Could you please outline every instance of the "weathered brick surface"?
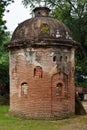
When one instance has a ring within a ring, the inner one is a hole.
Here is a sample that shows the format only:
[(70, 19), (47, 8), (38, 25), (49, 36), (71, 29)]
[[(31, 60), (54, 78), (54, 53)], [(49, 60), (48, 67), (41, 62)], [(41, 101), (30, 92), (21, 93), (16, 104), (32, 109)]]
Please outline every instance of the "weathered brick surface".
[[(70, 113), (74, 113), (75, 106), (74, 105), (74, 78), (74, 49), (63, 48), (40, 48), (34, 49), (36, 48), (29, 49), (31, 48), (25, 48), (27, 49), (11, 50), (10, 53), (10, 111), (13, 112), (26, 115), (24, 116), (35, 117), (48, 117), (65, 115)], [(53, 62), (53, 56), (57, 56), (57, 60)], [(62, 61), (59, 60), (62, 55)], [(67, 60), (65, 60), (66, 58), (67, 55)]]

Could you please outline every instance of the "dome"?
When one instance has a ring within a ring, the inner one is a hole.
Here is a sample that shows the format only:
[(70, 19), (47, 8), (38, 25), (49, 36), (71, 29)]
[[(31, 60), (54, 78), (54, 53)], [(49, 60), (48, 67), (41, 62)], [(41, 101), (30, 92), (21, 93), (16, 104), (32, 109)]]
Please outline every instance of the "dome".
[(38, 7), (33, 10), (35, 15), (35, 17), (27, 20), (19, 24), (17, 28), (15, 30), (12, 36), (11, 43), (10, 43), (12, 47), (12, 44), (16, 44), (14, 46), (18, 44), (16, 43), (25, 44), (23, 43), (31, 45), (29, 44), (33, 43), (31, 44), (36, 44), (36, 42), (41, 41), (41, 45), (43, 45), (45, 40), (45, 44), (47, 40), (48, 41), (49, 41), (50, 46), (52, 42), (53, 46), (55, 44), (60, 44), (60, 41), (62, 45), (62, 43), (70, 45), (75, 44), (75, 41), (73, 41), (71, 35), (70, 31), (67, 26), (66, 26), (61, 22), (55, 19), (50, 17), (49, 15), (50, 9), (46, 7)]

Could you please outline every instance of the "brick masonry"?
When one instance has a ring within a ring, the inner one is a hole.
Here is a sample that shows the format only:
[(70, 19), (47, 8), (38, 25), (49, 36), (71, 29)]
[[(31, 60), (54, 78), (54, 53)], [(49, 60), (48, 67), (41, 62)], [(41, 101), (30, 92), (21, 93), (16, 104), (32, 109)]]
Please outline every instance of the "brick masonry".
[(27, 118), (27, 116), (31, 118), (50, 117), (61, 116), (65, 116), (63, 115), (74, 113), (75, 109), (75, 99), (74, 92), (75, 94), (74, 81), (74, 54), (75, 50), (74, 48), (62, 47), (51, 47), (45, 48), (41, 47), (37, 48), (33, 47), (29, 47), (25, 48), (15, 49), (10, 50), (10, 112), (19, 113), (24, 114)]

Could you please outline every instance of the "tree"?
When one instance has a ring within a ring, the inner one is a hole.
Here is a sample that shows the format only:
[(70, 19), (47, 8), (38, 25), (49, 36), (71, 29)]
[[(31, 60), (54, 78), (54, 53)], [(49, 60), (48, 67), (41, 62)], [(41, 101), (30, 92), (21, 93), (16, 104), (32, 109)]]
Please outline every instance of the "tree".
[[(67, 25), (70, 29), (72, 33), (73, 39), (79, 42), (80, 44), (77, 50), (76, 55), (76, 69), (75, 73), (76, 77), (76, 84), (78, 85), (82, 85), (87, 84), (87, 66), (86, 68), (87, 64), (87, 0), (44, 0), (45, 4), (46, 5), (52, 9), (52, 16), (57, 19), (61, 21)], [(23, 4), (27, 7), (29, 4), (31, 8), (35, 7), (35, 4), (37, 7), (38, 2), (35, 0), (22, 0)], [(39, 6), (42, 2), (42, 0), (39, 0)]]
[(4, 35), (4, 39), (1, 45), (0, 46), (0, 77), (5, 86), (8, 87), (9, 83), (9, 57), (8, 52), (4, 46), (4, 44), (8, 42), (9, 40), (10, 42), (10, 32), (5, 32)]
[[(0, 44), (3, 42), (4, 38), (4, 34), (6, 29), (7, 29), (5, 25), (7, 23), (5, 22), (7, 21), (3, 20), (4, 12), (6, 11), (6, 7), (13, 2), (15, 1), (11, 0), (0, 0)], [(8, 13), (8, 10), (7, 11)]]
[(81, 86), (87, 86), (87, 66), (86, 68), (87, 64), (87, 28), (86, 30), (87, 26), (87, 0), (83, 0), (79, 1), (78, 0), (70, 1), (68, 0), (68, 4), (62, 3), (58, 8), (57, 6), (53, 13), (53, 16), (62, 21), (69, 27), (72, 33), (74, 39), (80, 43), (80, 45), (77, 50), (76, 53), (76, 64), (75, 71), (76, 83), (77, 87), (78, 85)]
[[(4, 46), (4, 43), (8, 42), (10, 39), (10, 33), (5, 30), (7, 29), (5, 23), (6, 25), (6, 21), (4, 20), (3, 19), (4, 13), (5, 11), (9, 12), (10, 11), (6, 10), (6, 7), (14, 1), (12, 0), (0, 0), (0, 89), (2, 85), (1, 85), (2, 83), (4, 88), (5, 87), (8, 89), (8, 85), (9, 79), (8, 81), (9, 77), (8, 79), (9, 75), (8, 64), (9, 59), (8, 61), (8, 53)], [(0, 92), (0, 96), (1, 94), (2, 93), (4, 93), (0, 91), (1, 93)], [(4, 90), (6, 89), (2, 89)]]
[(81, 47), (80, 48), (82, 52), (81, 56), (83, 56), (84, 57), (87, 53), (87, 28), (86, 30), (87, 26), (87, 0), (22, 0), (23, 4), (27, 7), (29, 4), (31, 8), (35, 8), (35, 6), (40, 6), (43, 1), (45, 4), (46, 5), (52, 7), (52, 13), (53, 17), (54, 17), (60, 20), (65, 23), (69, 27), (73, 34), (73, 38), (77, 41), (81, 43)]
[(31, 8), (35, 8), (37, 6), (42, 6), (40, 5), (46, 6), (46, 2), (47, 4), (46, 0), (22, 0), (22, 2), (25, 6), (26, 8), (29, 4)]

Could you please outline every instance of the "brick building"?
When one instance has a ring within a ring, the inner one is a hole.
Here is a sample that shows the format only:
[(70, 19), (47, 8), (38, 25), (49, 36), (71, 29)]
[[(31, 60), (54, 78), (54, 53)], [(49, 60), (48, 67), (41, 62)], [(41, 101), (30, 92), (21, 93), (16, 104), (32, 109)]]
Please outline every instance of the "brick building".
[(38, 7), (34, 9), (34, 11), (35, 17), (27, 20), (19, 24), (15, 31), (14, 32), (11, 41), (7, 46), (9, 50), (10, 54), (10, 112), (11, 112), (15, 114), (20, 114), (27, 117), (36, 118), (42, 118), (62, 116), (69, 114), (74, 113), (75, 109), (75, 101), (74, 74), (74, 59), (75, 49), (77, 45), (77, 43), (72, 39), (71, 34), (68, 28), (62, 23), (55, 19), (54, 19), (49, 16), (50, 9), (46, 7)]

